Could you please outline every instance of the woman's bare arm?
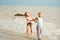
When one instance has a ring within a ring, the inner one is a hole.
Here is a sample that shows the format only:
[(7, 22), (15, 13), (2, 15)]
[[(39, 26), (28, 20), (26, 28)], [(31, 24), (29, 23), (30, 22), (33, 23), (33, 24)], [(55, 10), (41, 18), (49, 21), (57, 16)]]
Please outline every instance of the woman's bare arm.
[(36, 18), (31, 21), (34, 21), (38, 19), (36, 16)]

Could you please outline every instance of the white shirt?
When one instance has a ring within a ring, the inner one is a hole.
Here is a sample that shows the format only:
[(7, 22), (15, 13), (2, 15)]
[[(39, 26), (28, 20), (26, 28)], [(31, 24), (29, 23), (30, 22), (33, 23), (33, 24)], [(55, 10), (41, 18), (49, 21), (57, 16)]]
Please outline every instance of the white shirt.
[(43, 26), (43, 19), (38, 17), (37, 26), (40, 26), (38, 27)]

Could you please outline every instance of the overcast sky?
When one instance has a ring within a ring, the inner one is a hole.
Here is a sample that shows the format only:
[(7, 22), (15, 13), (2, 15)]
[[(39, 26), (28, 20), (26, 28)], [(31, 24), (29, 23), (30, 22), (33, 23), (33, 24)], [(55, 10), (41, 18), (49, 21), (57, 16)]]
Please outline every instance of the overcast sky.
[(60, 0), (0, 0), (0, 7), (1, 5), (5, 6), (3, 5), (7, 6), (5, 5), (10, 6), (16, 6), (14, 5), (19, 6), (51, 6), (55, 7), (53, 6), (60, 7)]

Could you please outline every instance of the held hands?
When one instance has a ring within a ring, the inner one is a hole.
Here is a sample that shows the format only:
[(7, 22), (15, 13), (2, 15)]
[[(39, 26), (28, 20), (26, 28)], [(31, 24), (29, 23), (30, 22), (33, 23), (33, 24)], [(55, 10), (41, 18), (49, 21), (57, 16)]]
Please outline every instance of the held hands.
[(37, 18), (36, 18), (31, 21), (34, 21), (36, 23), (37, 22)]

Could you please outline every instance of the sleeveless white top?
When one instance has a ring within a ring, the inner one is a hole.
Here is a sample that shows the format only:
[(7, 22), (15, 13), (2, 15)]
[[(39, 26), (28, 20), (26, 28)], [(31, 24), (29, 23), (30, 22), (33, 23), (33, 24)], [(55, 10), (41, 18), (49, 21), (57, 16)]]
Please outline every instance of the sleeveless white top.
[(43, 25), (43, 19), (38, 17), (37, 24), (37, 26), (42, 27)]

